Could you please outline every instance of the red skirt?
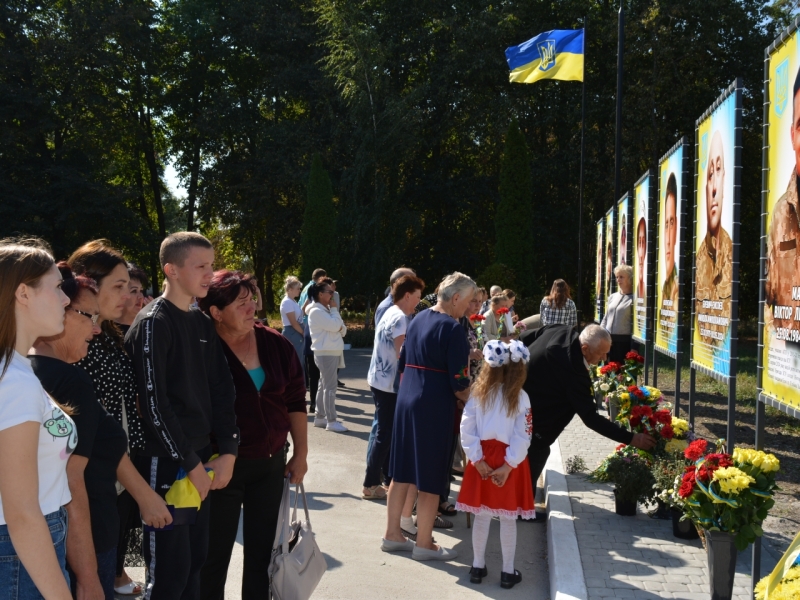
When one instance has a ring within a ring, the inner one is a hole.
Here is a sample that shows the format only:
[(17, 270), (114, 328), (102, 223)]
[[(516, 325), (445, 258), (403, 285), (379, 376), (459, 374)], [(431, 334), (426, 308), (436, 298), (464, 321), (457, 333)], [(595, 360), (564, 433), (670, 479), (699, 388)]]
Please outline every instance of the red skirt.
[[(535, 518), (535, 506), (528, 459), (527, 456), (509, 475), (503, 487), (496, 486), (490, 477), (484, 481), (471, 461), (465, 469), (461, 488), (456, 505), (456, 510), (479, 514), (489, 513), (493, 516), (521, 517), (525, 519)], [(507, 445), (497, 440), (482, 440), (483, 460), (493, 469), (503, 466)]]

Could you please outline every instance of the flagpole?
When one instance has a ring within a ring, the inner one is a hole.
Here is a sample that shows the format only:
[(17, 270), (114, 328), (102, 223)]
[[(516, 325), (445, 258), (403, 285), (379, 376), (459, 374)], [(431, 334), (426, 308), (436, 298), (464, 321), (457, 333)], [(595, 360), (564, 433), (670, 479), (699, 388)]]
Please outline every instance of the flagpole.
[(586, 71), (586, 55), (585, 50), (586, 44), (587, 20), (585, 15), (583, 21), (583, 56), (584, 64), (582, 82), (581, 134), (580, 174), (579, 191), (579, 220), (578, 253), (578, 322), (581, 322), (583, 302), (582, 289), (583, 274), (582, 265), (582, 237), (583, 229), (582, 225), (583, 209), (584, 177), (585, 141), (585, 93)]
[(620, 4), (618, 20), (618, 51), (617, 74), (616, 115), (615, 169), (615, 194), (612, 202), (612, 206), (621, 196), (621, 171), (622, 149), (622, 86), (623, 76), (624, 28), (624, 15), (623, 0), (621, 0)]

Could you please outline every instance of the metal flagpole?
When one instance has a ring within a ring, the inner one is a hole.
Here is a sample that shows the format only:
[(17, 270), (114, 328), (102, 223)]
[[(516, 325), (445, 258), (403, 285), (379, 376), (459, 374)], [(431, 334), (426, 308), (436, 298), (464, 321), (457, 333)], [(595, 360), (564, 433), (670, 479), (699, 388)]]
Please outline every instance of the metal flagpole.
[(617, 73), (616, 117), (615, 169), (615, 188), (614, 203), (621, 197), (621, 171), (622, 149), (622, 92), (623, 70), (624, 36), (624, 17), (623, 0), (621, 0), (620, 4), (618, 20), (618, 50)]
[(582, 99), (581, 122), (581, 143), (580, 166), (579, 199), (579, 225), (578, 250), (578, 322), (581, 322), (582, 309), (583, 305), (582, 286), (583, 277), (582, 262), (582, 236), (583, 230), (582, 226), (583, 208), (584, 178), (585, 136), (585, 96), (586, 74), (586, 18), (584, 15), (583, 22), (583, 57), (584, 63), (582, 81)]

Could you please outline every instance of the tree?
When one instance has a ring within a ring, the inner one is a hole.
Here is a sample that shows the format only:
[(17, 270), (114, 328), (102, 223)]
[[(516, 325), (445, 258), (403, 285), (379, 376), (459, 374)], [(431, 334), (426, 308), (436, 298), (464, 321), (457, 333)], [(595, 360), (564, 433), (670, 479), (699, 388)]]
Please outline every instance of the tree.
[(330, 177), (323, 167), (321, 157), (316, 153), (312, 163), (307, 190), (307, 198), (303, 220), (301, 244), (301, 255), (302, 259), (300, 274), (301, 281), (310, 280), (313, 269), (330, 264), (336, 238), (336, 211), (333, 201), (333, 191)]
[(505, 147), (501, 162), (499, 192), (501, 197), (494, 218), (496, 240), (495, 251), (495, 258), (498, 263), (508, 266), (514, 273), (520, 293), (527, 295), (538, 289), (534, 283), (541, 285), (533, 271), (534, 244), (532, 228), (533, 211), (532, 206), (533, 197), (530, 167), (530, 153), (517, 121), (513, 120), (509, 126), (506, 138)]

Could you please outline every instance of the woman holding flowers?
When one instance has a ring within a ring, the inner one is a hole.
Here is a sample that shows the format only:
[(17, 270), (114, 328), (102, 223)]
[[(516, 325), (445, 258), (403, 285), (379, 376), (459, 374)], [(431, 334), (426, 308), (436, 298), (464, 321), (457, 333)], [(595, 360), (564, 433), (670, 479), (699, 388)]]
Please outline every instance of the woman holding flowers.
[(492, 297), (490, 301), (490, 309), (484, 314), (484, 318), (482, 330), (486, 342), (499, 339), (507, 343), (511, 340), (515, 330), (514, 326), (509, 315), (510, 311), (510, 303), (509, 299), (505, 294), (501, 293)]

